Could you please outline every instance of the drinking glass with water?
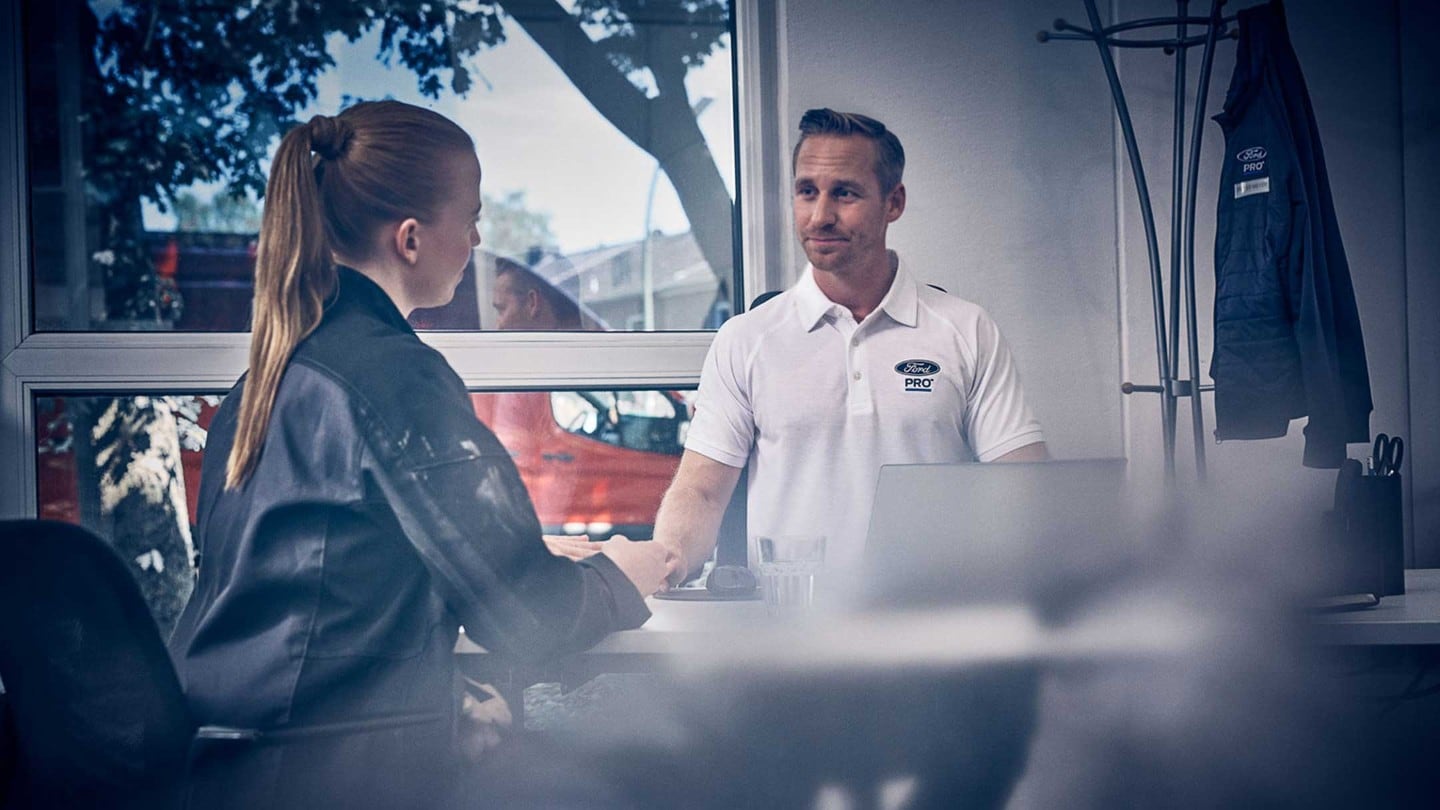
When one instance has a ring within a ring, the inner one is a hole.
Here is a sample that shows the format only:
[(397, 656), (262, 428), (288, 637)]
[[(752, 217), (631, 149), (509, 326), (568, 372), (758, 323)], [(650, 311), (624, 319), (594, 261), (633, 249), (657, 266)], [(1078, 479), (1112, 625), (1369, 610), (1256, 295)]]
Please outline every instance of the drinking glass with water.
[(822, 535), (779, 535), (757, 537), (758, 563), (762, 589), (768, 613), (773, 617), (803, 612), (813, 604), (815, 576), (824, 566), (826, 538)]

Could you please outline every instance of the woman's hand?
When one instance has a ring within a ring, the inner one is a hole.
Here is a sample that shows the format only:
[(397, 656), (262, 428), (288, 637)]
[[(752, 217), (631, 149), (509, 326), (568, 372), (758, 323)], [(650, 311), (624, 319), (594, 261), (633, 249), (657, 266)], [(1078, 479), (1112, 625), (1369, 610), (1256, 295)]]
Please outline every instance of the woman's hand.
[(587, 535), (576, 536), (568, 535), (544, 535), (543, 539), (548, 549), (553, 555), (562, 557), (575, 561), (580, 561), (600, 552), (604, 544), (597, 542), (592, 542)]
[(647, 597), (665, 588), (671, 553), (664, 544), (651, 541), (632, 541), (622, 535), (616, 535), (609, 540), (598, 544), (602, 552), (617, 565), (641, 594)]
[[(493, 749), (501, 743), (503, 735), (511, 727), (513, 720), (508, 704), (492, 685), (478, 683), (467, 678), (467, 688), (463, 695), (459, 739), (460, 752), (471, 762), (478, 762), (488, 750)], [(490, 697), (481, 701), (471, 694), (471, 688)]]

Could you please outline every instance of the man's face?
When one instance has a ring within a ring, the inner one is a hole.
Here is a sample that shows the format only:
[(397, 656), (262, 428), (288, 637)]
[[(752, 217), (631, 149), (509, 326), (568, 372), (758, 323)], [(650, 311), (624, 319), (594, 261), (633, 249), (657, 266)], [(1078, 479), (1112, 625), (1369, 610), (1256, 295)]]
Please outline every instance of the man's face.
[(817, 270), (843, 276), (867, 272), (883, 272), (888, 266), (886, 255), (886, 229), (903, 211), (905, 198), (903, 184), (883, 194), (876, 171), (877, 145), (863, 136), (814, 135), (803, 141), (796, 159), (793, 204), (796, 232), (809, 261)]
[(497, 275), (492, 293), (492, 304), (497, 314), (497, 329), (503, 330), (524, 329), (530, 316), (526, 313), (524, 296), (520, 295), (511, 273)]
[(559, 329), (558, 319), (548, 302), (537, 292), (516, 281), (515, 273), (497, 274), (492, 294), (492, 305), (497, 314), (497, 330), (521, 330), (539, 331)]

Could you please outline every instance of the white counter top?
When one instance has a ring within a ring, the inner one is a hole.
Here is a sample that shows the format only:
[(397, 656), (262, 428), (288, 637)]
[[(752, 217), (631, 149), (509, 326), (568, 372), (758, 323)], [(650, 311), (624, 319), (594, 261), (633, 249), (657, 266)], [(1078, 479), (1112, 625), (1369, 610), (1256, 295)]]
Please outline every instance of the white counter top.
[(1383, 597), (1376, 608), (1329, 614), (1317, 618), (1317, 636), (1321, 642), (1340, 645), (1427, 645), (1440, 644), (1440, 569), (1412, 569), (1405, 572), (1406, 594)]

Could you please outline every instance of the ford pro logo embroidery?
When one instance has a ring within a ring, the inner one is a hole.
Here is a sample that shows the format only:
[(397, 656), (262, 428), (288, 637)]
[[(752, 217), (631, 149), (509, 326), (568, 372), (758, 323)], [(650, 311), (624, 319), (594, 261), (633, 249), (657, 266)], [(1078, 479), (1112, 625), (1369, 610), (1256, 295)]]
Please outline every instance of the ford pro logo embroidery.
[(939, 364), (929, 360), (919, 359), (912, 359), (903, 361), (895, 365), (894, 370), (904, 377), (903, 387), (905, 391), (931, 393), (934, 380), (930, 379), (940, 371)]
[(1268, 151), (1262, 146), (1253, 146), (1240, 151), (1236, 156), (1241, 165), (1243, 178), (1253, 178), (1263, 173), (1265, 169), (1265, 159)]

